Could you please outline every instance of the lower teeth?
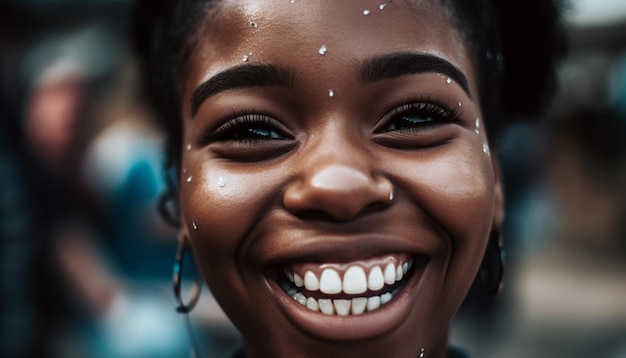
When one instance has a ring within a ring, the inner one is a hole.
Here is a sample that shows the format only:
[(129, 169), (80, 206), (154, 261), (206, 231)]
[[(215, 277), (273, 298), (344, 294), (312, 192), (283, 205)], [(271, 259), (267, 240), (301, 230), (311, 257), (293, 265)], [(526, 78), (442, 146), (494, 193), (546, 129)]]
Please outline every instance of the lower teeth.
[(354, 315), (359, 315), (365, 312), (371, 312), (378, 309), (393, 299), (397, 294), (401, 290), (402, 286), (396, 286), (390, 291), (379, 295), (367, 297), (357, 297), (350, 299), (322, 299), (324, 298), (316, 299), (312, 297), (307, 297), (295, 286), (285, 283), (282, 288), (289, 296), (302, 305), (313, 311), (322, 313), (328, 315), (337, 315), (341, 316)]

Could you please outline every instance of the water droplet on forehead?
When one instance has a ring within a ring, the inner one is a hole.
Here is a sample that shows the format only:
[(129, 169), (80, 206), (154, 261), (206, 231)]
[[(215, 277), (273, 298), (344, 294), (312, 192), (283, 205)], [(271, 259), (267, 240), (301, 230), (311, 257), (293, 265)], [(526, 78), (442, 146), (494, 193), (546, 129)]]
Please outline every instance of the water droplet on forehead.
[(334, 95), (334, 91), (331, 89), (329, 89), (328, 93), (329, 97), (333, 97)]
[(188, 176), (187, 178), (187, 182), (190, 183), (192, 180), (192, 176)]
[(244, 55), (243, 54), (242, 59), (243, 62), (247, 62), (249, 60), (249, 56), (248, 55)]
[(447, 84), (451, 84), (452, 83), (452, 79), (448, 77), (446, 81)]
[(366, 16), (370, 14), (370, 11), (366, 9), (367, 10), (363, 10), (363, 15)]
[(225, 178), (220, 176), (218, 179), (217, 183), (219, 187), (225, 187), (226, 183), (226, 182)]
[(327, 49), (326, 45), (323, 45), (319, 48), (318, 53), (321, 55), (325, 55), (326, 51), (327, 53)]
[(192, 221), (192, 226), (194, 230), (198, 230), (198, 228), (195, 222), (196, 221)]
[(386, 7), (387, 4), (384, 3), (379, 5), (379, 9), (382, 10)]

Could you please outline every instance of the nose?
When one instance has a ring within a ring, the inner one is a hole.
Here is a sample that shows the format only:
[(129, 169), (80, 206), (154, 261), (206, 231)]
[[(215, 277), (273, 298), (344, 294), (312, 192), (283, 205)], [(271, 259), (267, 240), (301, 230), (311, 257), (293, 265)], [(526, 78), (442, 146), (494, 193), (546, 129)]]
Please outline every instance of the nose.
[(347, 221), (352, 220), (368, 212), (379, 210), (389, 205), (393, 198), (393, 185), (384, 175), (374, 175), (362, 165), (355, 162), (326, 160), (306, 169), (303, 178), (290, 185), (285, 192), (283, 202), (286, 209), (296, 216), (336, 221)]

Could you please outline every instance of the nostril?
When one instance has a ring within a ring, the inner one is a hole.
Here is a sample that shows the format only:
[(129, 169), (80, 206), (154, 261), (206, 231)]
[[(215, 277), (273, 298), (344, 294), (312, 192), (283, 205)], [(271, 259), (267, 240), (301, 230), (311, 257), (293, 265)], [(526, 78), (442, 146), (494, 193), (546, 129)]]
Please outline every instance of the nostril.
[(326, 210), (314, 209), (306, 209), (295, 212), (293, 214), (302, 220), (336, 222), (341, 222), (353, 220), (368, 214), (383, 210), (390, 205), (388, 203), (372, 203), (364, 207), (356, 213), (347, 211), (343, 212), (330, 212)]
[(306, 210), (302, 210), (294, 213), (294, 214), (301, 219), (309, 221), (319, 221), (336, 222), (343, 221), (334, 215), (322, 210), (310, 209)]

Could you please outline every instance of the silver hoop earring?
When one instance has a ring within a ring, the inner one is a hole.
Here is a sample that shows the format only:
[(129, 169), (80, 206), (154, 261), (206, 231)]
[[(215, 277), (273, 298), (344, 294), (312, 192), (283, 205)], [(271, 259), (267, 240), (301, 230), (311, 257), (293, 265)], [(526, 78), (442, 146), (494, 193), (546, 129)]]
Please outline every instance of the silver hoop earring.
[(188, 302), (184, 303), (181, 293), (182, 269), (185, 255), (187, 250), (182, 240), (179, 240), (176, 253), (175, 262), (173, 266), (173, 288), (175, 297), (178, 304), (175, 310), (179, 313), (189, 313), (195, 306), (199, 300), (201, 289), (201, 279), (196, 269), (194, 271), (194, 280), (191, 291), (191, 295)]

